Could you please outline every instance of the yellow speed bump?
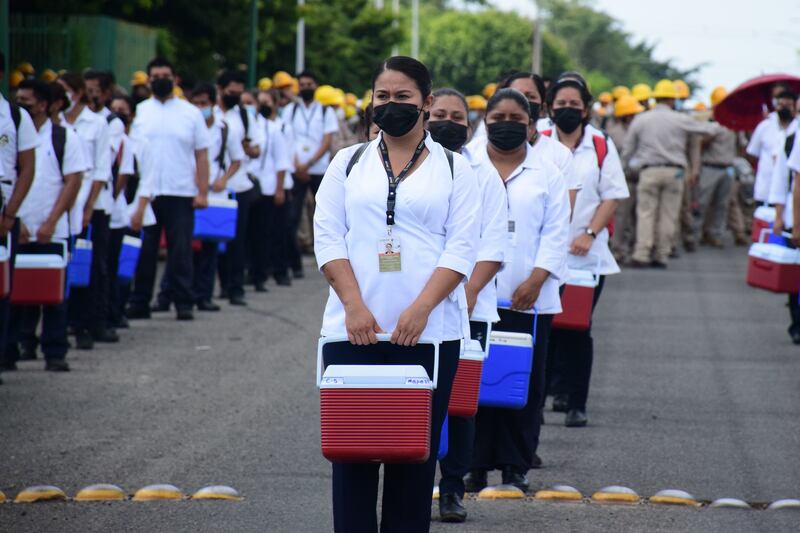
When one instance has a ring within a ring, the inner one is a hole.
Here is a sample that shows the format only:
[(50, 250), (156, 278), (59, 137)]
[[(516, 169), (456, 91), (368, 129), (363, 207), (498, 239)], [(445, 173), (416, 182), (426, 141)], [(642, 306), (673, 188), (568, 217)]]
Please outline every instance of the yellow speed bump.
[(8, 500), (7, 499), (5, 495), (1, 490), (0, 493), (0, 504), (4, 503)]
[(75, 497), (75, 501), (81, 501), (85, 502), (90, 501), (120, 501), (125, 500), (126, 496), (123, 490), (118, 486), (111, 484), (93, 484), (82, 489)]
[(219, 486), (211, 486), (200, 489), (192, 495), (191, 499), (196, 500), (232, 500), (239, 501), (243, 499), (233, 487), (217, 485)]
[(433, 500), (438, 500), (440, 496), (440, 492), (439, 487), (438, 485), (434, 487), (432, 497)]
[(18, 494), (15, 500), (16, 503), (31, 503), (43, 501), (63, 501), (67, 500), (66, 494), (60, 488), (50, 485), (40, 485), (26, 488)]
[(512, 485), (499, 485), (483, 488), (478, 494), (477, 498), (481, 500), (517, 499), (523, 499), (525, 496), (524, 492), (518, 488)]
[(724, 508), (747, 509), (752, 509), (752, 507), (746, 502), (740, 499), (732, 498), (721, 498), (712, 502), (710, 505), (711, 508)]
[(649, 503), (657, 504), (670, 505), (698, 506), (700, 505), (694, 496), (687, 492), (680, 490), (669, 489), (660, 491), (655, 495), (649, 498)]
[(800, 500), (796, 499), (782, 499), (774, 502), (770, 504), (767, 508), (767, 510), (797, 509), (800, 509)]
[(175, 486), (168, 484), (156, 484), (144, 487), (138, 490), (133, 497), (133, 501), (146, 501), (169, 500), (180, 500), (184, 497), (182, 492)]
[(557, 501), (581, 501), (583, 497), (579, 491), (573, 487), (566, 485), (556, 485), (547, 489), (537, 491), (534, 497), (538, 500)]
[(594, 493), (592, 498), (595, 502), (608, 503), (638, 503), (640, 499), (639, 495), (633, 490), (629, 488), (621, 486), (607, 486)]

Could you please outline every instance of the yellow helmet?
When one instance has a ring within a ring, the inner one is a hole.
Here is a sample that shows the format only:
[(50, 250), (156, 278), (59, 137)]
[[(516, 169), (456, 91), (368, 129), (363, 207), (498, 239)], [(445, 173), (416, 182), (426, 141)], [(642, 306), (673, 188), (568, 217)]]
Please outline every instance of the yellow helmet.
[(332, 106), (336, 105), (336, 94), (335, 90), (332, 86), (328, 85), (320, 85), (316, 90), (314, 96), (315, 100), (319, 101), (323, 105), (328, 106)]
[(603, 92), (598, 96), (598, 100), (601, 104), (606, 105), (610, 104), (613, 100), (612, 94), (611, 93), (606, 91), (607, 92)]
[(18, 65), (17, 69), (26, 77), (35, 75), (35, 70), (33, 66), (30, 62), (23, 62)]
[(354, 106), (356, 105), (358, 100), (357, 96), (353, 93), (346, 93), (345, 96), (345, 103), (349, 106)]
[(368, 88), (365, 92), (363, 97), (361, 101), (361, 107), (362, 111), (365, 111), (370, 104), (372, 100), (372, 90)]
[(726, 89), (722, 86), (718, 86), (713, 89), (712, 93), (710, 98), (712, 107), (715, 107), (725, 99), (728, 93)]
[(263, 91), (267, 91), (272, 88), (273, 84), (272, 78), (268, 77), (263, 77), (258, 80), (258, 85), (257, 83), (258, 90)]
[(640, 83), (633, 86), (631, 94), (636, 100), (640, 102), (648, 100), (652, 97), (652, 91), (649, 85), (644, 83)]
[(685, 81), (681, 80), (675, 80), (674, 83), (677, 94), (677, 99), (688, 99), (690, 96), (690, 90), (688, 85)]
[(292, 85), (292, 78), (287, 72), (283, 71), (277, 71), (273, 76), (273, 84), (276, 88), (281, 89), (289, 87)]
[(495, 83), (490, 83), (486, 85), (485, 85), (482, 92), (482, 95), (487, 99), (491, 98), (493, 96), (497, 89), (497, 84)]
[(53, 70), (49, 68), (48, 68), (44, 70), (40, 76), (40, 79), (43, 81), (50, 82), (54, 81), (58, 78), (58, 74)]
[(345, 119), (349, 119), (356, 115), (357, 113), (356, 109), (354, 105), (349, 105), (349, 104), (345, 106)]
[(703, 102), (697, 102), (694, 106), (693, 110), (697, 112), (707, 111), (707, 105)]
[(670, 80), (666, 79), (662, 79), (656, 84), (652, 94), (654, 98), (674, 99), (678, 98), (678, 93), (674, 83)]
[(295, 96), (299, 95), (299, 80), (296, 78), (292, 77), (291, 80), (290, 87), (292, 92)]
[(466, 98), (469, 110), (485, 110), (487, 106), (487, 100), (483, 96), (479, 95), (471, 95)]
[(634, 115), (646, 110), (645, 107), (642, 106), (637, 98), (632, 95), (624, 95), (618, 99), (614, 107), (614, 114), (615, 118), (620, 118), (625, 116)]
[(622, 96), (630, 94), (630, 90), (624, 86), (617, 86), (612, 89), (611, 93), (614, 100), (619, 100)]
[(186, 100), (183, 89), (178, 85), (174, 85), (173, 90), (173, 95), (178, 98), (181, 99)]
[(19, 84), (21, 82), (26, 78), (23, 73), (16, 69), (10, 73), (9, 80), (9, 85), (11, 89), (16, 88)]
[(130, 82), (130, 85), (133, 86), (146, 85), (148, 81), (148, 77), (145, 72), (140, 70), (141, 71), (135, 71)]

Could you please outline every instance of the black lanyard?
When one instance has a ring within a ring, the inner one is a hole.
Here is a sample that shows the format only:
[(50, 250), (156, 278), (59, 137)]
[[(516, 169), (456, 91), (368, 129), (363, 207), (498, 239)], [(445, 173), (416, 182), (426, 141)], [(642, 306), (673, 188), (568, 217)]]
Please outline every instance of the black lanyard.
[(387, 201), (386, 218), (388, 227), (394, 225), (395, 221), (395, 210), (397, 187), (405, 178), (408, 172), (416, 163), (425, 148), (425, 134), (415, 150), (411, 158), (397, 177), (394, 176), (389, 157), (388, 150), (382, 137), (379, 143), (379, 147), (384, 167), (388, 178), (389, 186)]

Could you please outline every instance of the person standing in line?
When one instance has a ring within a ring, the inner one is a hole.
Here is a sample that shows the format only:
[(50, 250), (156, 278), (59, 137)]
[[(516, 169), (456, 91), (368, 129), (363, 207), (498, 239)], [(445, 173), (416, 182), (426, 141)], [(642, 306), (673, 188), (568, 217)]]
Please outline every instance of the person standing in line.
[[(131, 136), (137, 144), (140, 137), (146, 145), (152, 183), (146, 193), (152, 197), (152, 207), (156, 217), (156, 224), (146, 227), (136, 273), (134, 287), (127, 313), (128, 318), (149, 318), (151, 301), (155, 282), (157, 257), (161, 231), (165, 230), (167, 242), (167, 266), (164, 274), (167, 278), (179, 320), (192, 320), (195, 300), (192, 289), (193, 271), (191, 243), (194, 224), (194, 209), (202, 209), (208, 206), (208, 147), (210, 142), (203, 114), (190, 103), (175, 97), (173, 93), (174, 69), (167, 60), (156, 58), (148, 64), (147, 71), (153, 97), (139, 104), (131, 131)], [(147, 201), (139, 203), (131, 218), (141, 224)]]
[[(318, 263), (331, 287), (321, 332), (323, 336), (347, 336), (349, 341), (328, 343), (323, 352), (324, 364), (419, 364), (434, 376), (432, 346), (416, 344), (423, 338), (439, 343), (438, 384), (432, 399), (429, 460), (421, 464), (385, 464), (384, 470), (381, 532), (429, 532), (436, 456), (466, 324), (465, 280), (472, 272), (477, 252), (480, 223), (477, 180), (468, 162), (461, 155), (449, 153), (424, 131), (424, 116), (432, 105), (431, 80), (427, 67), (415, 59), (399, 56), (384, 61), (373, 76), (374, 118), (382, 132), (376, 140), (339, 151), (327, 171), (319, 189), (315, 217), (315, 250)], [(333, 516), (335, 533), (378, 533), (376, 509), (380, 464), (333, 463)], [(391, 342), (378, 343), (376, 333), (391, 332)], [(389, 259), (375, 250), (397, 250)], [(464, 320), (447, 320), (458, 315)]]
[(70, 296), (70, 316), (75, 332), (77, 350), (91, 350), (95, 342), (112, 343), (120, 342), (116, 331), (108, 327), (106, 312), (109, 298), (109, 276), (107, 260), (110, 234), (110, 217), (113, 205), (112, 151), (109, 126), (105, 118), (89, 108), (85, 83), (82, 76), (68, 72), (61, 75), (58, 80), (65, 90), (72, 105), (63, 114), (61, 122), (63, 126), (73, 128), (82, 140), (92, 171), (85, 176), (78, 197), (69, 215), (73, 233), (83, 239), (91, 240), (92, 252), (90, 282), (88, 287), (73, 287)]
[[(31, 79), (21, 81), (16, 96), (17, 104), (29, 113), (37, 130), (38, 142), (36, 149), (35, 175), (32, 185), (19, 210), (20, 225), (19, 244), (22, 252), (28, 247), (32, 251), (62, 254), (63, 247), (53, 242), (54, 238), (66, 241), (70, 235), (67, 213), (75, 199), (81, 186), (81, 174), (90, 168), (84, 149), (77, 133), (70, 128), (53, 124), (49, 117), (51, 98), (50, 88), (46, 82)], [(45, 371), (64, 372), (71, 370), (65, 359), (69, 348), (67, 336), (67, 298), (61, 304), (38, 306), (12, 306), (7, 346), (0, 364), (4, 370), (16, 370), (18, 355), (17, 343), (35, 344), (33, 331), (41, 313), (42, 325), (40, 342), (45, 361)], [(32, 321), (34, 328), (28, 327)]]
[(316, 75), (308, 70), (297, 75), (300, 91), (300, 99), (286, 106), (282, 115), (284, 121), (291, 125), (294, 136), (293, 157), (293, 175), (294, 185), (291, 205), (289, 209), (290, 253), (291, 267), (295, 278), (303, 278), (303, 270), (300, 251), (297, 245), (296, 236), (305, 204), (308, 190), (311, 190), (312, 195), (316, 195), (322, 179), (330, 160), (329, 152), (334, 132), (338, 132), (338, 123), (335, 111), (324, 106), (314, 99), (315, 92), (319, 85)]
[(653, 94), (657, 102), (655, 108), (635, 116), (628, 131), (623, 152), (623, 163), (629, 167), (632, 161), (636, 161), (640, 169), (637, 191), (637, 223), (636, 244), (630, 265), (636, 268), (654, 267), (666, 268), (676, 232), (683, 194), (684, 182), (688, 181), (687, 186), (693, 186), (690, 170), (698, 168), (699, 162), (687, 160), (688, 137), (692, 134), (707, 135), (713, 133), (713, 125), (696, 121), (685, 114), (675, 111), (674, 106), (677, 95), (674, 83), (669, 80), (661, 80), (655, 87)]
[[(502, 183), (491, 170), (481, 165), (482, 158), (471, 153), (464, 146), (467, 140), (469, 129), (467, 99), (455, 89), (444, 88), (435, 91), (428, 126), (432, 139), (453, 152), (459, 152), (469, 160), (478, 179), (480, 207), (480, 237), (475, 267), (465, 287), (471, 337), (481, 342), (483, 349), (487, 349), (489, 324), (499, 321), (496, 305), (497, 301), (495, 278), (503, 263), (508, 228), (507, 203)], [(448, 453), (440, 462), (441, 473), (439, 507), (442, 522), (464, 522), (468, 516), (463, 503), (465, 488), (463, 479), (469, 470), (472, 458), (475, 430), (475, 418), (448, 417)], [(458, 321), (460, 316), (452, 316), (449, 320)]]
[[(38, 138), (35, 127), (28, 112), (8, 100), (0, 93), (0, 165), (4, 174), (0, 180), (1, 208), (0, 217), (0, 240), (10, 245), (11, 251), (9, 270), (10, 279), (9, 288), (13, 287), (14, 263), (19, 233), (19, 209), (30, 189), (33, 181), (35, 168), (35, 149), (38, 144)], [(0, 360), (6, 350), (10, 308), (10, 290), (8, 295), (0, 299)], [(4, 78), (5, 56), (0, 51), (0, 80)]]
[(527, 143), (535, 124), (527, 98), (516, 89), (499, 89), (488, 102), (486, 119), (488, 143), (485, 151), (480, 154), (488, 170), (505, 184), (508, 208), (507, 243), (505, 253), (506, 267), (497, 274), (497, 297), (499, 301), (510, 301), (510, 309), (498, 309), (500, 320), (493, 330), (529, 334), (534, 336), (533, 366), (526, 405), (521, 409), (479, 407), (476, 419), (475, 445), (471, 467), (465, 482), (467, 492), (476, 492), (486, 487), (488, 471), (500, 469), (503, 483), (513, 485), (524, 491), (528, 489), (527, 473), (535, 464), (541, 426), (546, 384), (545, 364), (553, 315), (561, 312), (559, 286), (565, 278), (568, 244), (570, 209), (566, 181), (555, 164), (537, 154), (536, 150)]

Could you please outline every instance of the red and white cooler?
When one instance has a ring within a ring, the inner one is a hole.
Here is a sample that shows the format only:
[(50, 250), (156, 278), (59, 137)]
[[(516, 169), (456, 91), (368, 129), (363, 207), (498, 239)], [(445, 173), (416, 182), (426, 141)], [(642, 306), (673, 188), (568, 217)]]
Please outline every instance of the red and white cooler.
[(562, 313), (555, 315), (552, 322), (552, 328), (576, 330), (584, 331), (590, 328), (591, 321), (594, 292), (598, 284), (598, 278), (592, 271), (586, 270), (570, 269), (564, 291), (561, 297)]
[(794, 293), (800, 291), (800, 250), (774, 243), (758, 242), (751, 245), (748, 255), (747, 284), (751, 286), (778, 293)]
[[(438, 343), (419, 341), (424, 344), (431, 343), (435, 346), (434, 377), (432, 382), (422, 365), (330, 365), (323, 370), (323, 348), (326, 343), (347, 341), (347, 338), (322, 338), (319, 343), (317, 380), (320, 390), (321, 446), (323, 455), (332, 462), (423, 463), (430, 457), (432, 397), (438, 376)], [(389, 335), (379, 335), (380, 342), (388, 341)]]
[(772, 228), (774, 224), (776, 216), (776, 211), (774, 207), (760, 206), (754, 211), (752, 223), (751, 234), (752, 242), (757, 243), (761, 239), (761, 235), (763, 230)]
[(452, 389), (448, 410), (448, 415), (468, 418), (473, 416), (477, 413), (479, 396), (484, 359), (486, 355), (479, 341), (475, 340), (466, 340), (464, 351), (460, 357)]
[(65, 241), (57, 241), (52, 241), (62, 246), (62, 254), (43, 254), (17, 253), (15, 260), (14, 282), (11, 294), (11, 303), (17, 305), (55, 305), (63, 302), (65, 293), (66, 271), (68, 260), (67, 246)]
[(4, 244), (0, 245), (0, 298), (4, 298), (7, 297), (10, 291), (10, 270), (11, 245), (10, 234), (7, 234), (6, 241)]

